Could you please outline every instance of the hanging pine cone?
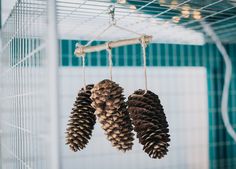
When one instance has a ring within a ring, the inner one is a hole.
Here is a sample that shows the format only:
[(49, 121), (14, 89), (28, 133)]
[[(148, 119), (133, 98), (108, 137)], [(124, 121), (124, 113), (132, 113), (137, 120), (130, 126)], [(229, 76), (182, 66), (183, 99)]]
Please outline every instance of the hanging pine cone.
[(67, 125), (68, 127), (66, 130), (66, 144), (68, 144), (71, 150), (75, 152), (79, 150), (82, 150), (86, 145), (91, 137), (92, 133), (92, 131), (96, 122), (95, 109), (91, 106), (92, 100), (90, 99), (91, 95), (91, 89), (92, 89), (94, 85), (87, 85), (86, 87), (86, 91), (82, 88), (79, 92), (75, 102)]
[(161, 158), (167, 154), (170, 138), (168, 126), (164, 112), (163, 108), (157, 95), (150, 91), (145, 92), (145, 91), (140, 89), (136, 91), (135, 90), (134, 94), (130, 95), (128, 99), (128, 110), (134, 126), (134, 129), (137, 133), (137, 137), (139, 141), (143, 146), (143, 150), (152, 158)]
[(93, 87), (92, 91), (92, 95), (91, 97), (93, 101), (92, 106), (96, 109), (95, 114), (97, 115), (98, 119), (101, 124), (102, 128), (104, 129), (108, 139), (112, 144), (115, 147), (119, 150), (125, 151), (133, 149), (132, 148), (134, 137), (133, 139), (134, 135), (132, 132), (133, 129), (132, 126), (128, 111), (127, 110), (127, 105), (124, 100), (125, 100), (125, 98), (123, 94), (123, 90), (119, 85), (114, 82), (110, 80), (104, 80)]

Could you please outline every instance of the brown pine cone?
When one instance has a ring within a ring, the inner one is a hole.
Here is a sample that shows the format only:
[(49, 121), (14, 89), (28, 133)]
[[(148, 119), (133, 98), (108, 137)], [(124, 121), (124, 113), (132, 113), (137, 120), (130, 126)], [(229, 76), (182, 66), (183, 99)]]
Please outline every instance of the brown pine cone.
[(92, 91), (92, 95), (91, 97), (93, 101), (92, 106), (96, 109), (95, 113), (97, 116), (100, 123), (106, 134), (108, 139), (112, 144), (115, 147), (119, 150), (125, 151), (133, 149), (132, 148), (133, 143), (134, 137), (133, 139), (134, 135), (132, 132), (133, 128), (132, 127), (131, 121), (127, 110), (127, 105), (125, 101), (125, 98), (123, 94), (123, 89), (119, 85), (114, 82), (110, 80), (104, 80), (93, 87)]
[(136, 91), (135, 90), (134, 94), (130, 95), (128, 99), (128, 111), (132, 120), (132, 124), (134, 125), (134, 129), (137, 133), (137, 137), (139, 141), (143, 146), (143, 150), (152, 158), (161, 158), (167, 154), (170, 140), (169, 130), (168, 127), (168, 123), (165, 116), (163, 108), (157, 95), (150, 91), (145, 92), (145, 91), (140, 89)]
[(86, 87), (86, 91), (82, 88), (79, 92), (73, 107), (67, 126), (68, 126), (66, 130), (66, 144), (68, 144), (71, 150), (75, 152), (79, 150), (81, 150), (86, 147), (86, 145), (91, 137), (92, 133), (92, 131), (96, 122), (95, 109), (91, 106), (92, 100), (90, 99), (91, 95), (91, 89), (92, 89), (94, 85), (87, 85)]

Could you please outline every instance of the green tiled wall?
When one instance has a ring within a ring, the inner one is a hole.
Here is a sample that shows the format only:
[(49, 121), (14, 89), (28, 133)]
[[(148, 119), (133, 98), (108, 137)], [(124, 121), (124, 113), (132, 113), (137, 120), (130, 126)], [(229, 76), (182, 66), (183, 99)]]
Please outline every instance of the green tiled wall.
[[(209, 149), (210, 169), (236, 169), (236, 143), (230, 138), (225, 129), (221, 116), (220, 109), (221, 99), (224, 77), (224, 63), (222, 57), (214, 44), (207, 44), (203, 46), (183, 45), (155, 44), (151, 44), (147, 49), (147, 64), (150, 66), (204, 66), (207, 68), (208, 88), (209, 118)], [(113, 49), (113, 62), (114, 66), (142, 66), (142, 58), (140, 45), (132, 45), (134, 46), (129, 46)], [(225, 45), (233, 63), (233, 75), (230, 88), (229, 105), (229, 116), (235, 130), (236, 130), (236, 53), (236, 44)], [(60, 66), (81, 66), (81, 60), (75, 57), (73, 54), (76, 41), (72, 40), (60, 40), (61, 53)], [(95, 53), (88, 54), (87, 61), (87, 65), (92, 66), (106, 66), (107, 62), (106, 51)], [(94, 42), (93, 45), (101, 43), (102, 42)]]

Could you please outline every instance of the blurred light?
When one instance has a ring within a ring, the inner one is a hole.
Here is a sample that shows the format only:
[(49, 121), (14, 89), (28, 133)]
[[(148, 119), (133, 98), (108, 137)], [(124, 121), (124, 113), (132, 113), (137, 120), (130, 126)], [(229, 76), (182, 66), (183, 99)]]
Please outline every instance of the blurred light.
[(178, 1), (177, 0), (173, 0), (171, 3), (170, 7), (171, 9), (175, 9), (178, 4)]
[(197, 20), (200, 20), (202, 18), (201, 13), (199, 10), (194, 10), (193, 13), (193, 18)]
[(188, 12), (191, 8), (188, 4), (186, 6), (185, 4), (182, 8), (182, 10), (188, 10)]
[(117, 0), (117, 3), (121, 4), (125, 4), (126, 2), (126, 0)]
[(190, 9), (191, 9), (189, 5), (184, 5), (182, 8), (182, 9), (181, 13), (183, 18), (189, 18), (190, 14)]
[(190, 11), (181, 11), (183, 18), (189, 18), (190, 14)]
[(165, 4), (166, 1), (164, 0), (159, 0), (160, 5), (161, 4)]
[(175, 23), (179, 23), (180, 19), (180, 17), (179, 16), (176, 16), (172, 17), (172, 22)]
[(135, 12), (136, 8), (137, 9), (135, 5), (130, 5), (130, 7), (129, 7), (131, 10), (131, 12)]

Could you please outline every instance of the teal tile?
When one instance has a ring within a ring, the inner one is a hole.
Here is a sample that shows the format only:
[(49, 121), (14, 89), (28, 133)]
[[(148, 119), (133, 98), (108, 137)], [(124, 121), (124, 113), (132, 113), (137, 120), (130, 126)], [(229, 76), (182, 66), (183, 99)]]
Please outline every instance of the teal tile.
[(166, 66), (166, 55), (165, 48), (165, 44), (160, 44), (160, 50), (159, 48), (160, 52), (160, 62), (161, 66)]
[(97, 54), (98, 53), (94, 52), (90, 54), (91, 62), (91, 66), (98, 66), (97, 62), (98, 56), (97, 58)]
[(73, 40), (69, 42), (69, 53), (72, 57), (74, 54), (74, 52), (76, 48), (76, 44), (79, 42), (77, 40)]
[(152, 55), (152, 60), (151, 63), (152, 61), (152, 66), (157, 66), (158, 64), (157, 63), (158, 59), (157, 46), (156, 44), (153, 44), (151, 48), (152, 48), (152, 53), (153, 57)]
[(65, 66), (69, 66), (69, 58), (67, 57), (62, 57), (62, 65)]
[(72, 58), (72, 66), (79, 66), (80, 65), (79, 62), (79, 58), (74, 56)]
[(191, 58), (191, 56), (188, 56), (188, 50), (189, 46), (188, 45), (184, 45), (183, 48), (183, 53), (184, 51), (183, 56), (184, 63), (183, 61), (184, 65), (182, 66), (188, 66), (189, 64), (189, 58)]
[(113, 52), (116, 54), (114, 56), (115, 58), (119, 58), (119, 62), (120, 66), (122, 66), (126, 65), (127, 66), (128, 59), (131, 57), (127, 55), (129, 54), (125, 54), (125, 52), (124, 47), (120, 47), (114, 50), (117, 50)]
[(166, 48), (166, 52), (168, 57), (167, 60), (169, 60), (165, 62), (169, 63), (166, 65), (170, 66), (173, 66), (174, 64), (174, 52), (173, 48), (174, 50), (174, 45), (168, 45), (167, 43)]
[[(227, 166), (227, 169), (231, 169), (235, 168), (236, 162), (235, 158), (236, 156), (236, 145), (227, 133), (223, 124), (220, 110), (221, 104), (221, 99), (224, 80), (224, 74), (225, 68), (223, 60), (217, 48), (214, 44), (208, 44), (201, 46), (197, 46), (162, 44), (151, 44), (147, 49), (147, 65), (154, 66), (204, 66), (207, 68), (208, 90), (209, 123), (209, 150), (210, 168), (219, 169), (223, 166)], [(114, 49), (113, 54), (113, 60), (114, 66), (143, 66), (142, 51), (140, 45), (133, 45)], [(71, 66), (70, 61), (74, 67), (81, 65), (81, 61), (71, 55), (69, 55), (73, 50), (74, 41), (68, 42), (61, 40), (61, 47), (61, 66)], [(235, 99), (236, 87), (236, 69), (233, 65), (233, 79), (230, 88), (231, 92), (229, 100), (229, 110), (230, 122), (236, 127), (236, 103)], [(88, 54), (86, 63), (91, 66), (104, 66), (108, 63), (106, 50), (102, 52), (92, 53)], [(232, 60), (234, 65), (236, 65), (236, 59), (235, 55), (236, 51), (236, 44), (229, 45), (226, 45), (226, 49)], [(17, 48), (12, 52), (14, 63), (17, 60), (19, 48)], [(92, 45), (98, 44), (103, 42), (93, 42)], [(15, 39), (13, 43), (17, 44), (19, 40)], [(86, 44), (88, 41), (81, 41), (82, 44)], [(235, 164), (234, 166), (229, 164)]]
[(65, 55), (69, 55), (69, 41), (67, 40), (62, 40), (61, 42), (62, 54)]
[(126, 46), (128, 47), (123, 47), (124, 55), (123, 57), (126, 62), (123, 64), (126, 64), (128, 66), (137, 66), (137, 61), (136, 61), (137, 59), (140, 55), (141, 50), (137, 49), (140, 48), (136, 46), (135, 45), (134, 50), (132, 46)]
[(181, 66), (181, 45), (176, 45), (176, 66)]
[(132, 66), (142, 66), (143, 64), (142, 51), (140, 45), (135, 45), (135, 56), (134, 54), (133, 59), (137, 60), (136, 61), (136, 64)]
[[(109, 55), (107, 51), (101, 51), (100, 54), (100, 66), (108, 66), (109, 64), (109, 60), (108, 62), (109, 58)], [(112, 56), (112, 61), (114, 59)]]

